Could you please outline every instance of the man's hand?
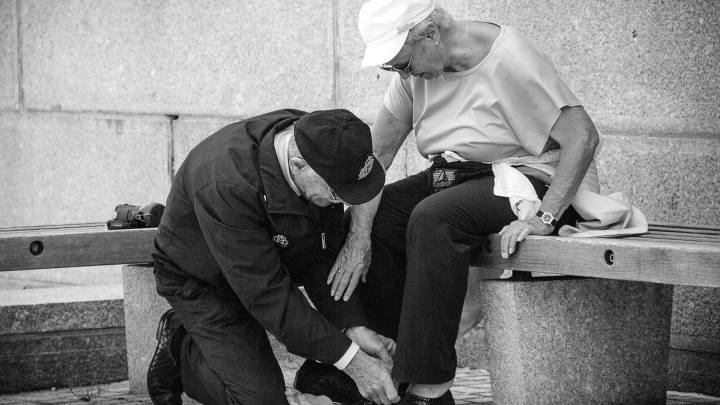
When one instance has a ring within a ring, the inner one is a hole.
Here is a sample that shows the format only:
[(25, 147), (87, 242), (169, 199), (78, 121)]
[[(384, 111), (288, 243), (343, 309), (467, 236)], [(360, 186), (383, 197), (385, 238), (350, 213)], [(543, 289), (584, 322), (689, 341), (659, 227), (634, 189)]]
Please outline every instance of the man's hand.
[(346, 301), (349, 299), (360, 281), (366, 282), (366, 277), (371, 261), (371, 244), (369, 236), (361, 237), (356, 235), (350, 234), (339, 253), (337, 258), (328, 276), (327, 285), (332, 283), (331, 294), (337, 302), (341, 297)]
[(288, 387), (285, 392), (286, 397), (290, 405), (333, 405), (333, 403), (327, 396), (323, 395), (316, 396), (316, 395), (302, 393), (294, 388)]
[(392, 357), (395, 352), (396, 344), (394, 340), (378, 334), (369, 328), (360, 326), (348, 328), (345, 333), (349, 338), (359, 346), (362, 351), (379, 359), (388, 370), (392, 370)]
[(363, 350), (359, 350), (348, 365), (344, 370), (356, 383), (362, 396), (378, 404), (388, 405), (392, 403), (397, 403), (400, 399), (394, 384), (387, 369), (379, 360), (369, 356)]
[(521, 242), (529, 235), (548, 235), (555, 229), (550, 225), (544, 224), (536, 216), (527, 220), (515, 220), (508, 225), (502, 228), (499, 234), (501, 237), (501, 256), (506, 259), (515, 251), (517, 242)]

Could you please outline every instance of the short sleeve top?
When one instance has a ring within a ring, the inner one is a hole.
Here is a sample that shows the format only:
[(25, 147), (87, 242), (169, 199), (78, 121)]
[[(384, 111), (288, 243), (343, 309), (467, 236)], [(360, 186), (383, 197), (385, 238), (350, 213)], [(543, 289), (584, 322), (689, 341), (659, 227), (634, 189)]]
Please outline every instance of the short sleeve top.
[(487, 56), (471, 69), (460, 72), (446, 72), (431, 81), (412, 76), (405, 79), (396, 74), (384, 96), (384, 104), (393, 115), (404, 122), (411, 122), (415, 132), (418, 149), (423, 156), (451, 151), (470, 161), (489, 162), (509, 157), (539, 155), (547, 141), (549, 134), (563, 107), (580, 105), (579, 101), (562, 79), (546, 55), (538, 50), (526, 39), (509, 27), (501, 26), (499, 34)]

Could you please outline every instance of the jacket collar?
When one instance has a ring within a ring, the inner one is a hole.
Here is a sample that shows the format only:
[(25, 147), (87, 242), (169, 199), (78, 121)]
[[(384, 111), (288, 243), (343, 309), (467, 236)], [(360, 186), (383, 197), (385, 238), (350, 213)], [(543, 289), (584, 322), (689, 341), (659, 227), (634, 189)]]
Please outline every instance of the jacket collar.
[(270, 213), (279, 213), (301, 215), (312, 215), (308, 205), (291, 189), (282, 173), (276, 152), (274, 146), (274, 135), (292, 122), (290, 122), (283, 126), (278, 125), (261, 139), (259, 146), (258, 157), (258, 164), (260, 176), (260, 180), (263, 185), (265, 196), (267, 200), (267, 208)]

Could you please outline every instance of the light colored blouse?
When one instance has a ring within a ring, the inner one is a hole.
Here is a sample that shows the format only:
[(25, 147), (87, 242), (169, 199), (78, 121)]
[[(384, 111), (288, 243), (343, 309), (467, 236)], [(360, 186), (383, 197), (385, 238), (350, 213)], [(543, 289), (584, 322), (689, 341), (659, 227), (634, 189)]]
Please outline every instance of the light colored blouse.
[(471, 69), (460, 72), (446, 72), (431, 81), (412, 76), (405, 79), (396, 74), (384, 96), (384, 104), (393, 115), (405, 123), (411, 122), (415, 132), (419, 152), (425, 156), (451, 151), (470, 161), (489, 162), (509, 157), (538, 156), (546, 143), (550, 132), (563, 107), (580, 105), (579, 101), (562, 79), (546, 55), (538, 50), (526, 39), (509, 27), (501, 26), (499, 34), (487, 56)]

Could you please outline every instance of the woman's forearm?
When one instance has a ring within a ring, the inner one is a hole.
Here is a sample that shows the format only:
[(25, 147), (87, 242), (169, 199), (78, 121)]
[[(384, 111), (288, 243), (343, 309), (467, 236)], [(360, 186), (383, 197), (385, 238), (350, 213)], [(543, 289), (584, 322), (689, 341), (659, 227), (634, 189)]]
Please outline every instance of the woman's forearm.
[(598, 133), (590, 118), (582, 107), (571, 107), (563, 110), (550, 135), (560, 146), (560, 159), (554, 176), (540, 206), (540, 210), (553, 214), (556, 218), (560, 217), (571, 203), (591, 163), (599, 141)]

